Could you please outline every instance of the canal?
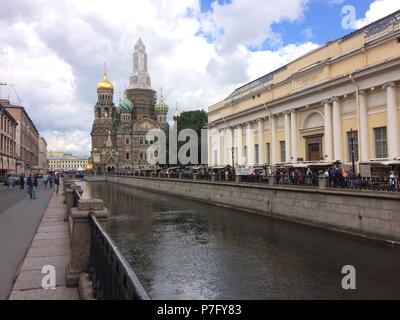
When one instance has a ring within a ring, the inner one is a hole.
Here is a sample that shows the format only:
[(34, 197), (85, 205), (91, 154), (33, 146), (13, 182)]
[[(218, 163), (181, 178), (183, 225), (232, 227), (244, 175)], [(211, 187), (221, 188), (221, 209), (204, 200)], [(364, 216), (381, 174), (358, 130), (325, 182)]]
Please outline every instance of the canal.
[[(400, 299), (400, 249), (377, 243), (347, 236), (343, 234), (253, 214), (235, 209), (217, 206), (173, 196), (145, 191), (113, 183), (85, 182), (83, 186), (85, 198), (102, 198), (112, 213), (105, 227), (133, 267), (144, 287), (153, 299)], [(356, 290), (343, 290), (341, 286), (342, 277), (341, 270), (344, 265), (353, 265), (356, 270)]]

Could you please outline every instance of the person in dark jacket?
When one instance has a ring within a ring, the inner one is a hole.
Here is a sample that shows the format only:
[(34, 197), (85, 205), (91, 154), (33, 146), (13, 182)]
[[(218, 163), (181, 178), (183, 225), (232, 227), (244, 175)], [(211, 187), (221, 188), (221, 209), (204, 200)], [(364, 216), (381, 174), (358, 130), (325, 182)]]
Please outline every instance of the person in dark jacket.
[(36, 190), (38, 186), (38, 179), (36, 173), (33, 178), (33, 182), (32, 197), (34, 199), (36, 199)]
[(23, 190), (25, 186), (25, 178), (24, 174), (21, 174), (20, 177), (20, 190)]
[(54, 178), (54, 183), (56, 191), (57, 194), (59, 190), (59, 182), (60, 184), (59, 178), (60, 180), (59, 174), (56, 174)]
[(29, 175), (27, 179), (27, 191), (30, 197), (31, 200), (33, 197), (33, 193), (32, 191), (34, 186), (33, 183), (34, 183), (32, 175)]

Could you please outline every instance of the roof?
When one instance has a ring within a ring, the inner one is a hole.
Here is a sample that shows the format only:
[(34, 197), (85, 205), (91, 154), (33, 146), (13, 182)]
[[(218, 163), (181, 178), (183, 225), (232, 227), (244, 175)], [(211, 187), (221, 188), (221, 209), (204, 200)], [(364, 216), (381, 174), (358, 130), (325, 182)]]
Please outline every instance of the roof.
[(69, 160), (73, 161), (71, 160), (81, 161), (88, 160), (88, 158), (86, 157), (67, 156), (62, 156), (64, 157), (47, 157), (48, 160)]
[[(361, 33), (366, 33), (367, 36), (372, 36), (386, 30), (390, 23), (394, 23), (400, 26), (400, 10), (395, 12), (362, 28), (352, 32), (342, 37), (332, 41), (328, 41), (325, 46), (330, 43), (337, 41), (342, 41), (352, 37)], [(287, 64), (257, 79), (251, 81), (239, 87), (232, 92), (225, 100), (233, 98), (249, 90), (262, 84), (272, 82), (273, 76), (276, 73), (287, 68), (288, 65), (317, 50), (318, 50), (324, 46), (321, 46), (303, 55), (298, 58), (293, 60)]]
[(5, 106), (2, 105), (0, 101), (0, 114), (3, 113), (16, 125), (18, 125), (18, 123), (16, 119), (9, 113), (5, 107)]
[(7, 109), (21, 109), (23, 113), (25, 113), (26, 116), (32, 125), (33, 128), (39, 136), (39, 132), (36, 127), (34, 123), (27, 112), (26, 111), (24, 107), (15, 105), (8, 104), (8, 105), (3, 106)]

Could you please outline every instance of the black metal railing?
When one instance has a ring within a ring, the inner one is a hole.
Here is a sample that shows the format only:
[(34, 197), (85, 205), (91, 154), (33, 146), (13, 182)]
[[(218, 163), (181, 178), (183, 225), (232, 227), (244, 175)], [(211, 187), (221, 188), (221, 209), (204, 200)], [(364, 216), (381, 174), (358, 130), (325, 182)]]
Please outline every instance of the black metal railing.
[(394, 179), (388, 178), (369, 177), (365, 178), (359, 177), (345, 177), (347, 178), (340, 177), (338, 178), (332, 177), (327, 179), (327, 186), (331, 188), (351, 189), (362, 190), (379, 191), (383, 191), (400, 192), (400, 183), (399, 179), (395, 178)]
[[(400, 192), (400, 179), (398, 178), (393, 179), (387, 178), (361, 178), (357, 177), (353, 178), (345, 177), (341, 178), (327, 178), (326, 187), (334, 189), (353, 189), (369, 191), (379, 191)], [(316, 174), (309, 176), (276, 175), (269, 176), (261, 175), (240, 175), (240, 181), (243, 182), (268, 184), (271, 178), (274, 185), (283, 185), (297, 187), (311, 187), (318, 188), (319, 184), (319, 178)], [(204, 173), (196, 173), (196, 180), (204, 180), (211, 181), (213, 175), (216, 182), (224, 182), (235, 181), (235, 176), (231, 174), (226, 175), (214, 174), (208, 172)], [(179, 173), (175, 172), (168, 175), (167, 173), (161, 173), (156, 175), (134, 174), (130, 174), (133, 176), (158, 177), (162, 178), (179, 179)], [(180, 179), (185, 179), (190, 180), (194, 176), (181, 174)], [(122, 175), (120, 174), (114, 173), (113, 175)]]
[(101, 300), (150, 300), (150, 298), (142, 286), (136, 275), (124, 256), (111, 238), (105, 231), (97, 219), (94, 213), (90, 213), (91, 244), (90, 249), (90, 270), (89, 275), (93, 285), (93, 290), (94, 298)]
[(78, 205), (79, 200), (83, 199), (82, 198), (81, 194), (77, 189), (73, 189), (73, 207), (77, 207)]
[(281, 185), (295, 186), (310, 187), (318, 187), (319, 183), (318, 176), (312, 175), (305, 176), (285, 175), (276, 175), (270, 178), (274, 180), (274, 184)]

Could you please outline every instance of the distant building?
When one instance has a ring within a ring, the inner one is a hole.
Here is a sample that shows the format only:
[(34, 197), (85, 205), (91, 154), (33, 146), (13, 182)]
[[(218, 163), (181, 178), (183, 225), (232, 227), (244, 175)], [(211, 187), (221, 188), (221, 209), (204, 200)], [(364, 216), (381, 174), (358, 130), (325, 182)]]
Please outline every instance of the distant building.
[(43, 173), (47, 171), (48, 170), (47, 151), (47, 144), (46, 140), (42, 137), (40, 137), (39, 140), (39, 171)]
[(88, 163), (88, 157), (83, 157), (73, 156), (72, 153), (56, 152), (49, 151), (47, 156), (48, 166), (48, 171), (69, 171), (86, 170)]
[(97, 85), (98, 100), (94, 108), (95, 117), (91, 132), (92, 142), (91, 159), (93, 168), (97, 173), (150, 168), (146, 152), (151, 142), (146, 140), (146, 134), (152, 129), (167, 127), (166, 116), (168, 112), (168, 107), (161, 93), (158, 103), (156, 103), (156, 93), (151, 87), (151, 79), (147, 69), (147, 56), (145, 46), (140, 38), (135, 45), (133, 56), (133, 72), (130, 77), (130, 84), (124, 93), (124, 98), (120, 100), (118, 106), (114, 106), (113, 99), (114, 89), (113, 85), (109, 80), (106, 71), (103, 79)]
[[(238, 88), (222, 101), (208, 107), (209, 148), (208, 159), (209, 165), (224, 165), (269, 164), (273, 166), (318, 162), (329, 164), (339, 161), (348, 167), (354, 161), (367, 169), (375, 163), (400, 163), (400, 59), (400, 11), (399, 11), (337, 40), (331, 41), (278, 69)], [(368, 176), (369, 172), (365, 170), (361, 175)]]
[(2, 180), (7, 173), (14, 172), (16, 171), (16, 136), (17, 128), (18, 124), (14, 117), (7, 111), (0, 101), (0, 179)]
[(9, 100), (2, 99), (0, 102), (18, 123), (16, 130), (16, 172), (28, 174), (32, 172), (37, 172), (39, 169), (39, 133), (28, 114), (22, 106), (11, 105)]

